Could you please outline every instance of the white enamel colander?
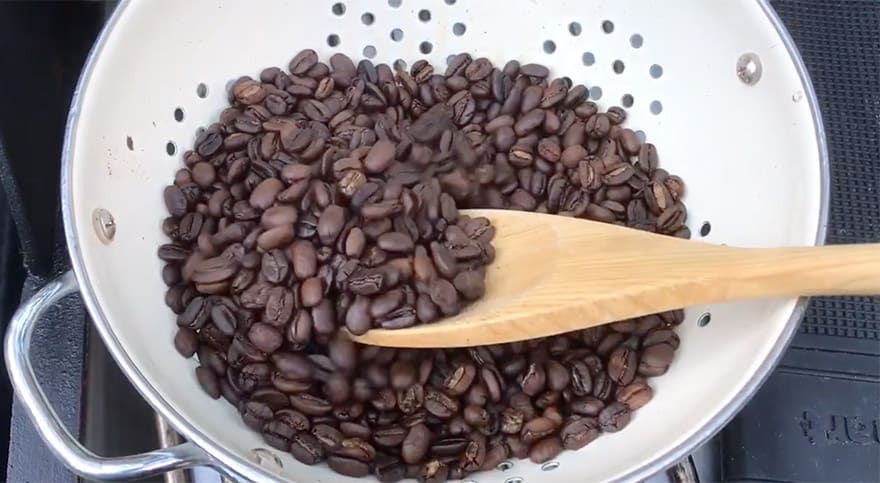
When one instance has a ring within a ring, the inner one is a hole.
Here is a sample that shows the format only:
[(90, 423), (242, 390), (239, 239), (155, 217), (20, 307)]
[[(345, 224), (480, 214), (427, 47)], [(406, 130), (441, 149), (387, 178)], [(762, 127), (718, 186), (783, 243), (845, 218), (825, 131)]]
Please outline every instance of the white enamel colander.
[[(196, 361), (182, 359), (173, 348), (174, 318), (165, 305), (157, 248), (164, 240), (162, 190), (182, 163), (182, 152), (192, 146), (197, 128), (215, 120), (226, 103), (226, 82), (242, 75), (256, 76), (265, 66), (284, 66), (303, 48), (314, 48), (325, 62), (335, 52), (388, 63), (426, 58), (443, 69), (450, 53), (468, 52), (502, 64), (509, 59), (546, 64), (554, 77), (567, 76), (590, 87), (591, 98), (603, 108), (620, 104), (630, 106), (627, 124), (659, 147), (661, 166), (686, 180), (690, 230), (711, 242), (743, 246), (811, 245), (823, 241), (827, 207), (828, 159), (814, 90), (792, 41), (767, 2), (756, 0), (257, 0), (133, 0), (120, 2), (86, 63), (71, 109), (63, 156), (62, 199), (65, 232), (74, 270), (48, 285), (16, 313), (6, 340), (7, 364), (18, 395), (53, 452), (74, 471), (89, 478), (124, 479), (206, 464), (242, 481), (348, 482), (324, 466), (304, 466), (289, 455), (267, 447), (259, 435), (245, 427), (232, 405), (211, 399), (199, 389), (193, 371)], [(543, 466), (521, 461), (469, 477), (474, 481), (507, 483), (641, 480), (672, 465), (719, 430), (740, 409), (774, 367), (797, 326), (805, 304), (797, 299), (775, 299), (690, 308), (679, 332), (682, 344), (668, 373), (650, 380), (656, 395), (622, 432), (605, 435), (579, 451), (567, 451)], [(37, 382), (27, 358), (31, 332), (41, 313), (60, 298), (75, 291), (83, 297), (97, 329), (120, 367), (148, 402), (189, 441), (180, 446), (122, 458), (100, 458), (79, 445), (60, 424)], [(709, 325), (697, 323), (704, 313), (712, 314)]]

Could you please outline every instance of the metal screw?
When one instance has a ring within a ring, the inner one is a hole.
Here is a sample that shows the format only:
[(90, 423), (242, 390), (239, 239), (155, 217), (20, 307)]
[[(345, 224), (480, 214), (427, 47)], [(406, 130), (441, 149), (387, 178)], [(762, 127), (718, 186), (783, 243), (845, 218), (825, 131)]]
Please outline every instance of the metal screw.
[(760, 80), (762, 73), (762, 65), (760, 59), (756, 53), (747, 53), (740, 56), (736, 65), (736, 73), (739, 79), (746, 85), (754, 85)]
[(113, 239), (116, 233), (116, 223), (111, 213), (105, 209), (101, 208), (98, 208), (93, 211), (92, 222), (93, 220), (93, 226), (99, 239), (103, 244), (109, 244)]

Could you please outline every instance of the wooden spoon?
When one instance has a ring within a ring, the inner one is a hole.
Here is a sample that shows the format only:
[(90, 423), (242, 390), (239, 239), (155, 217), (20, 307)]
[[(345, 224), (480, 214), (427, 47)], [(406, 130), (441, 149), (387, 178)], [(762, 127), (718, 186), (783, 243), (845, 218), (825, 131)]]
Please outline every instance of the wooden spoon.
[(398, 347), (455, 347), (501, 343), (552, 335), (693, 305), (753, 298), (822, 295), (867, 295), (880, 293), (880, 244), (785, 248), (736, 248), (674, 238), (598, 222), (544, 214), (497, 210), (466, 210), (467, 215), (488, 217), (495, 227), (496, 260), (487, 268), (486, 295), (456, 316), (435, 323), (396, 330), (374, 329), (352, 339), (365, 344)]

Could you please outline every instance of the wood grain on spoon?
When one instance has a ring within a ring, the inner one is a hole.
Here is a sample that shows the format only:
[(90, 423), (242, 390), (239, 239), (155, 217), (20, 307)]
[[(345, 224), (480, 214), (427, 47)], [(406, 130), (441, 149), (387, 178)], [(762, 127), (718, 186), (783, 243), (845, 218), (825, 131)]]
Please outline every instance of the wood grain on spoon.
[(454, 317), (431, 324), (396, 330), (375, 329), (353, 339), (364, 344), (398, 347), (455, 347), (502, 343), (552, 335), (687, 306), (743, 299), (788, 296), (831, 295), (864, 295), (880, 293), (880, 244), (787, 248), (735, 248), (673, 238), (597, 222), (544, 214), (496, 210), (466, 210), (467, 215), (488, 217), (497, 230), (493, 243), (496, 250), (496, 260), (487, 268), (486, 295)]

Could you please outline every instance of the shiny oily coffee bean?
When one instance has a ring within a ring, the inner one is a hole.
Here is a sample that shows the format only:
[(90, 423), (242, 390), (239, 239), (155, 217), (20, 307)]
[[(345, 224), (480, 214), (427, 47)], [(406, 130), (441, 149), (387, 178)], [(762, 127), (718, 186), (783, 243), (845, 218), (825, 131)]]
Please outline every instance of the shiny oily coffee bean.
[[(199, 381), (211, 393), (242, 405), (242, 417), (272, 445), (311, 465), (325, 460), (338, 473), (359, 477), (372, 473), (384, 482), (409, 476), (431, 481), (460, 478), (514, 456), (543, 462), (563, 449), (587, 445), (605, 428), (624, 427), (625, 413), (648, 403), (652, 394), (645, 377), (666, 373), (680, 342), (671, 329), (684, 319), (679, 310), (554, 338), (468, 350), (410, 351), (360, 348), (338, 335), (341, 326), (359, 335), (374, 327), (399, 328), (455, 314), (485, 294), (485, 265), (494, 259), (493, 228), (487, 219), (463, 216), (459, 208), (516, 208), (583, 217), (683, 237), (685, 182), (659, 168), (656, 146), (640, 143), (631, 129), (622, 127), (627, 112), (614, 106), (602, 114), (586, 97), (586, 88), (551, 76), (546, 66), (511, 62), (502, 69), (463, 53), (440, 75), (424, 60), (405, 72), (336, 54), (324, 64), (310, 48), (298, 53), (287, 67), (264, 69), (258, 81), (245, 76), (231, 84), (230, 108), (196, 140), (195, 148), (163, 196), (168, 214), (162, 229), (173, 241), (159, 249), (169, 308), (179, 315), (175, 346), (183, 356), (199, 355)], [(333, 429), (333, 454), (327, 454), (310, 431), (319, 424)]]

